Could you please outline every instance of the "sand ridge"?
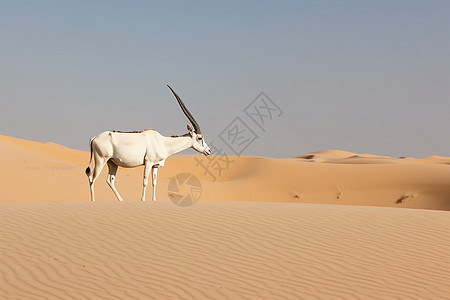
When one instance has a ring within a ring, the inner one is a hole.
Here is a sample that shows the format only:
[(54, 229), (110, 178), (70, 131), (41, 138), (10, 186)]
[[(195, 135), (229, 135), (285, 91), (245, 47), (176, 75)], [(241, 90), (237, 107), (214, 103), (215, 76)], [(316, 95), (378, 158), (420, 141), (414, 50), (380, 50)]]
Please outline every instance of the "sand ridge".
[(200, 202), (190, 208), (181, 208), (167, 201), (154, 203), (124, 202), (82, 202), (19, 204), (2, 205), (0, 235), (3, 241), (0, 245), (0, 299), (296, 299), (445, 299), (450, 293), (448, 282), (450, 274), (450, 223), (449, 212), (440, 211), (328, 205), (244, 202)]

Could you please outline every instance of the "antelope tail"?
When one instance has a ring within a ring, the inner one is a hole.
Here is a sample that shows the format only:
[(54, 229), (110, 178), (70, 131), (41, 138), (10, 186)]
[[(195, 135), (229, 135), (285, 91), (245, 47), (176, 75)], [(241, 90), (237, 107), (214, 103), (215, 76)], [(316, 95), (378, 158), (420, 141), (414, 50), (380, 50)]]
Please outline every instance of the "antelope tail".
[(89, 142), (90, 148), (90, 159), (89, 164), (85, 171), (86, 175), (89, 176), (91, 171), (90, 166), (91, 166), (93, 151), (92, 143), (93, 141), (96, 137), (92, 137), (94, 138), (91, 138)]

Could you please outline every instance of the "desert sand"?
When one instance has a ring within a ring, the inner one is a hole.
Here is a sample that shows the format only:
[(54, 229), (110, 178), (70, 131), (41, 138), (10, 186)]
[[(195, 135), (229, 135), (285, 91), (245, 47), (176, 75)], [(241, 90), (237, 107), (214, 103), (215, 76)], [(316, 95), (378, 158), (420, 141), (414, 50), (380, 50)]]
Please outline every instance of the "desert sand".
[[(142, 168), (119, 169), (116, 185), (125, 202), (118, 202), (105, 182), (106, 169), (96, 183), (97, 202), (90, 203), (87, 178), (84, 172), (89, 160), (89, 153), (71, 149), (51, 143), (41, 143), (0, 136), (1, 173), (0, 178), (0, 299), (436, 299), (450, 299), (450, 158), (433, 156), (421, 159), (388, 157), (333, 150), (316, 152), (285, 159), (273, 159), (258, 157), (229, 157), (230, 164), (226, 170), (204, 169), (199, 164), (206, 165), (221, 158), (196, 155), (177, 155), (167, 160), (166, 166), (159, 171), (157, 202), (139, 202), (142, 186)], [(193, 206), (181, 207), (168, 200), (173, 192), (168, 187), (171, 178), (185, 172), (195, 175), (201, 181), (201, 197)]]
[[(446, 210), (450, 210), (450, 157), (430, 157), (422, 159), (404, 158), (394, 158), (365, 154), (360, 155), (349, 152), (332, 150), (306, 154), (296, 158), (276, 159), (259, 157), (231, 156), (227, 158), (229, 163), (213, 164), (220, 159), (214, 156), (206, 157), (198, 154), (186, 155), (176, 155), (168, 158), (166, 165), (158, 171), (157, 199), (167, 200), (169, 195), (168, 186), (169, 180), (178, 174), (187, 172), (196, 176), (201, 182), (202, 192), (200, 201), (241, 201), (359, 205)], [(2, 170), (0, 180), (0, 203), (90, 201), (87, 177), (84, 172), (89, 162), (89, 152), (75, 150), (51, 143), (41, 143), (0, 136), (0, 155)], [(125, 201), (139, 201), (142, 190), (143, 167), (131, 169), (119, 168), (115, 185)], [(106, 167), (95, 184), (97, 201), (117, 201), (106, 182)]]

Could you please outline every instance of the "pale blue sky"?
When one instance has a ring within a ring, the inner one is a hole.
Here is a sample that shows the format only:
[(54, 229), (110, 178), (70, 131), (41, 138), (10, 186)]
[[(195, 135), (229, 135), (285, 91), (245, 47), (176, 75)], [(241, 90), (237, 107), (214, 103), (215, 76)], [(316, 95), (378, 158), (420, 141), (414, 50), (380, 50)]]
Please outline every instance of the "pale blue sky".
[[(213, 141), (227, 152), (231, 153), (217, 136), (236, 117), (241, 116), (259, 137), (243, 154), (276, 157), (290, 157), (313, 151), (332, 149), (396, 156), (450, 155), (450, 1), (395, 1), (138, 1), (0, 1), (0, 134), (31, 140), (54, 142), (87, 151), (89, 138), (107, 129), (128, 130), (154, 128), (166, 135), (185, 133), (186, 120), (165, 84), (170, 84), (179, 94), (199, 122), (208, 141)], [(247, 119), (243, 110), (263, 90), (283, 111), (283, 115), (273, 120), (264, 133)]]

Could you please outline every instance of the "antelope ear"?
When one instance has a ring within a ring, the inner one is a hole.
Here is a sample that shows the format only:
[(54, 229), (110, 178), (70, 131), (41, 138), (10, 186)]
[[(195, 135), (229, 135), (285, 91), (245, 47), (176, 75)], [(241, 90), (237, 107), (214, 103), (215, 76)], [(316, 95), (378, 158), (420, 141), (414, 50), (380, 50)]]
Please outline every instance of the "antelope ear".
[(187, 131), (188, 129), (189, 133), (191, 133), (192, 136), (193, 130), (192, 128), (188, 123), (187, 127)]

